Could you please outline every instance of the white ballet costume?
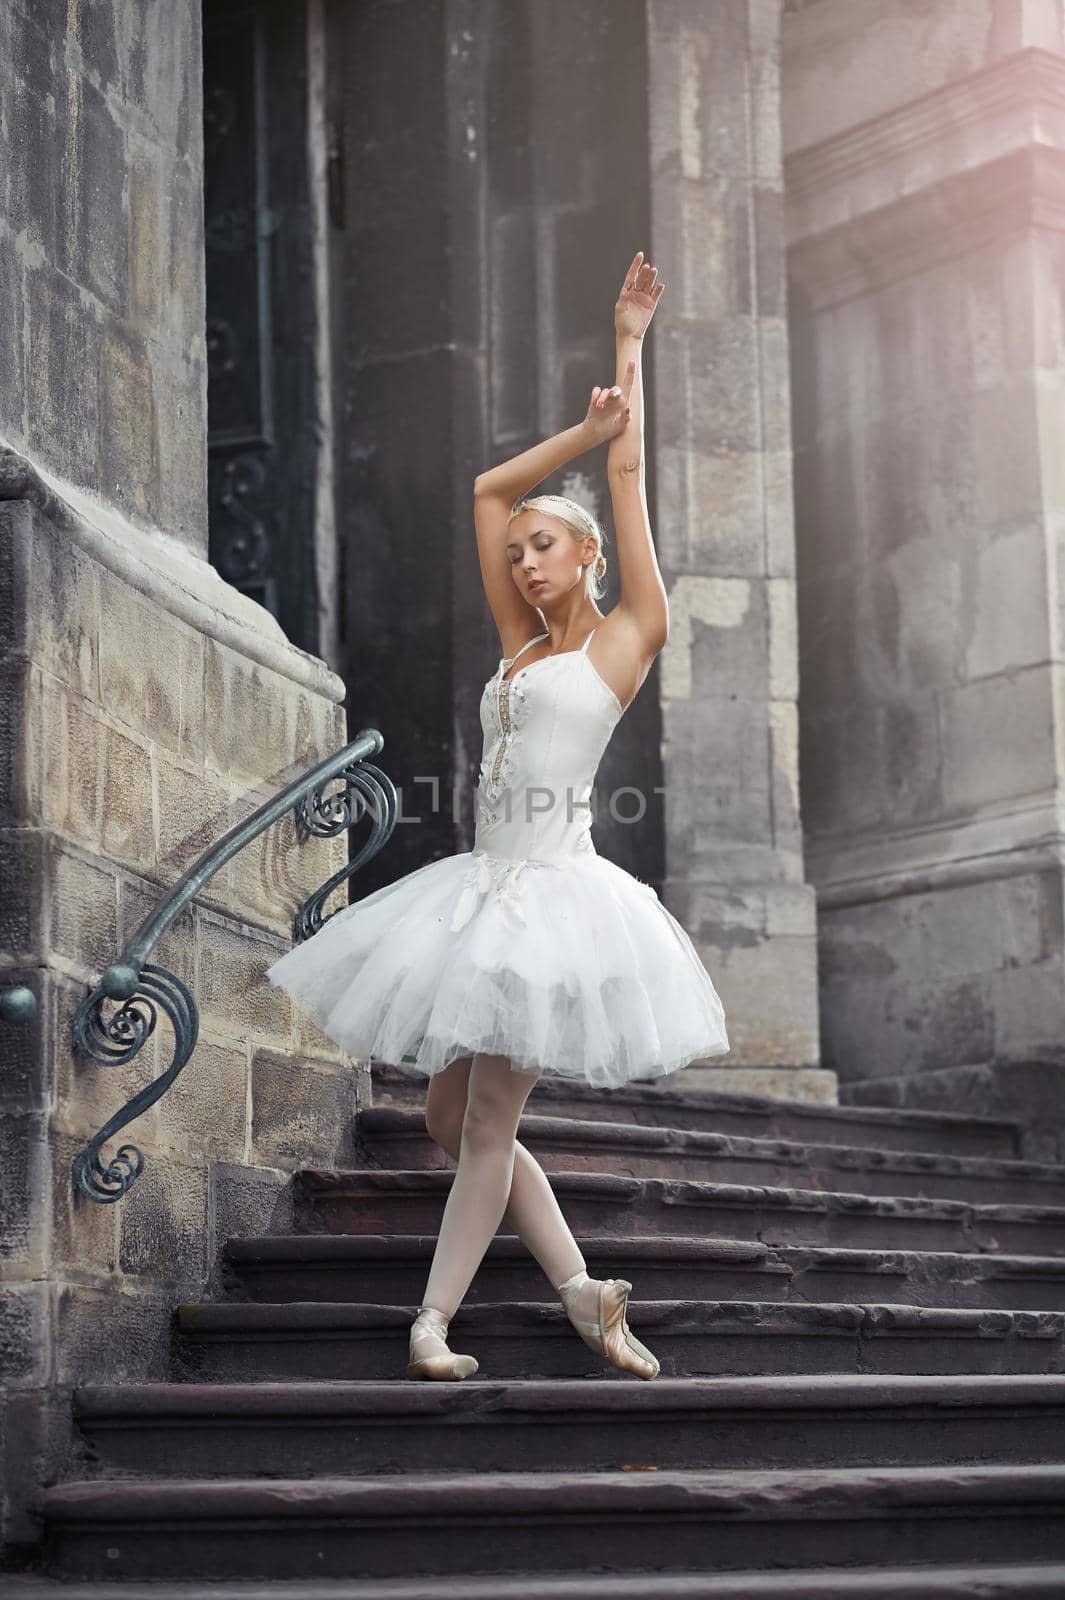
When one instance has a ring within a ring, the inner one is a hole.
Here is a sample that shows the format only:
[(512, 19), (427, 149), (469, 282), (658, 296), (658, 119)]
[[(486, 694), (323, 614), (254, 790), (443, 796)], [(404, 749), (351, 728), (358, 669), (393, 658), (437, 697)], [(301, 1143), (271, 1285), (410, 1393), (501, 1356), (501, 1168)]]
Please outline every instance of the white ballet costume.
[(485, 1054), (506, 1056), (514, 1068), (614, 1088), (629, 1081), (657, 1079), (729, 1049), (722, 1003), (687, 934), (649, 886), (598, 854), (591, 838), (591, 799), (594, 777), (623, 709), (587, 654), (595, 629), (578, 649), (535, 660), (509, 678), (503, 674), (543, 633), (500, 664), (481, 695), (483, 741), (473, 850), (436, 859), (332, 915), (315, 935), (282, 955), (266, 972), (323, 1031), (355, 1059), (388, 1062), (429, 1078), (457, 1058)]

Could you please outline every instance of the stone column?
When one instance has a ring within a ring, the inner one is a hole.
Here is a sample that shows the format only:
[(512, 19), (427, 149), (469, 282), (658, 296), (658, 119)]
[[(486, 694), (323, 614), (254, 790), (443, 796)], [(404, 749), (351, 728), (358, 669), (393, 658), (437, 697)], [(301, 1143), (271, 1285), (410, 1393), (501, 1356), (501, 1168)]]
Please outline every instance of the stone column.
[(1023, 1062), (1065, 1063), (1062, 782), (1065, 770), (1061, 572), (1065, 501), (1065, 350), (1061, 306), (1065, 213), (1065, 59), (1060, 6), (960, 0), (921, 11), (900, 0), (816, 0), (788, 19), (784, 60), (799, 560), (804, 824), (820, 911), (825, 1058), (857, 1097), (1002, 1110)]
[(668, 286), (650, 340), (657, 502), (656, 541), (671, 606), (671, 637), (661, 659), (666, 845), (664, 899), (692, 936), (726, 1004), (733, 1051), (720, 1067), (686, 1069), (687, 1082), (834, 1099), (834, 1079), (819, 1070), (814, 894), (804, 878), (798, 778), (795, 582), (778, 81), (779, 0), (648, 0), (651, 206), (654, 255)]

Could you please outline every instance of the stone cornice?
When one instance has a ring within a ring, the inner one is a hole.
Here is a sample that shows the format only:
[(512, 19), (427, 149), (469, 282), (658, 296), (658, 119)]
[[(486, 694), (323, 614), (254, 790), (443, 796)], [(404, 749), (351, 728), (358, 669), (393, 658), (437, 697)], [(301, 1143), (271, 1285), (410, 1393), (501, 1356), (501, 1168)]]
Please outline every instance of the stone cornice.
[(815, 888), (819, 911), (967, 884), (1065, 867), (1065, 810), (1060, 796), (1052, 793), (1031, 797), (1031, 802), (963, 821), (952, 819), (905, 831), (886, 831), (872, 838), (807, 839), (805, 851), (806, 876)]
[(102, 508), (99, 520), (64, 497), (60, 487), (53, 487), (33, 464), (13, 450), (0, 444), (0, 501), (25, 500), (34, 505), (56, 529), (126, 583), (193, 628), (334, 703), (343, 703), (347, 686), (323, 661), (291, 644), (271, 614), (223, 580), (214, 567), (170, 537), (140, 529)]
[(1062, 160), (1065, 155), (1065, 57), (1029, 48), (978, 73), (939, 89), (908, 105), (794, 153), (785, 163), (789, 265), (793, 283), (809, 296), (812, 309), (865, 291), (968, 250), (1004, 231), (1033, 226), (1060, 227), (1063, 210)]
[(1025, 142), (1058, 143), (1054, 130), (1058, 117), (1065, 117), (1065, 56), (1030, 47), (973, 74), (932, 91), (906, 105), (791, 153), (784, 161), (786, 194), (797, 201), (834, 188), (859, 174), (867, 184), (870, 175), (898, 161), (900, 157), (932, 154), (946, 137), (973, 129), (978, 133), (999, 121), (1011, 126), (1013, 113), (1021, 113), (1027, 124)]
[(1037, 228), (1065, 231), (1065, 150), (1031, 145), (965, 171), (801, 241), (788, 251), (793, 313), (808, 314), (844, 300), (875, 291), (912, 274), (966, 254), (997, 238)]

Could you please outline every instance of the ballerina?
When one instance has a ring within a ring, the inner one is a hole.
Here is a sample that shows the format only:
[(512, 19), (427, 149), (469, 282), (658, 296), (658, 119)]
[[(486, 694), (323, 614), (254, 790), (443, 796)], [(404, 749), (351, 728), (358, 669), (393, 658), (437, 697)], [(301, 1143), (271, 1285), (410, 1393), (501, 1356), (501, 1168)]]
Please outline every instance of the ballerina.
[[(481, 696), (482, 749), (473, 850), (433, 861), (331, 916), (314, 937), (286, 953), (266, 971), (327, 1034), (358, 1059), (378, 1058), (427, 1076), (426, 1131), (457, 1163), (421, 1305), (411, 1328), (408, 1378), (462, 1380), (478, 1370), (477, 1360), (448, 1348), (448, 1328), (500, 1223), (505, 1220), (541, 1266), (580, 1337), (618, 1368), (646, 1380), (658, 1376), (659, 1361), (627, 1328), (628, 1281), (592, 1279), (542, 1167), (515, 1136), (526, 1099), (542, 1074), (610, 1087), (638, 1079), (658, 1078), (729, 1049), (723, 1004), (687, 935), (649, 886), (597, 854), (591, 836), (592, 782), (612, 733), (668, 639), (668, 603), (653, 544), (645, 491), (642, 344), (664, 288), (653, 265), (637, 251), (615, 303), (616, 382), (593, 390), (584, 420), (475, 479), (474, 520), (485, 594), (505, 653)], [(606, 616), (597, 608), (606, 566), (601, 529), (587, 510), (562, 496), (529, 496), (538, 483), (579, 454), (609, 442), (607, 468), (619, 562), (620, 600)]]

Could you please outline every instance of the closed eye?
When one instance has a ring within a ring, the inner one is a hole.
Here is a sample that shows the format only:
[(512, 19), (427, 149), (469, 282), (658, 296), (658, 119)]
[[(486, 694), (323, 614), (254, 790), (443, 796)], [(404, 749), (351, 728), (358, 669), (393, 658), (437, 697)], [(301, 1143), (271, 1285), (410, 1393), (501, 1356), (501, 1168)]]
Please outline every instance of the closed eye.
[[(553, 541), (549, 540), (546, 543), (534, 546), (535, 549), (541, 553), (551, 548)], [(523, 558), (520, 554), (510, 561), (511, 567), (516, 566)]]

